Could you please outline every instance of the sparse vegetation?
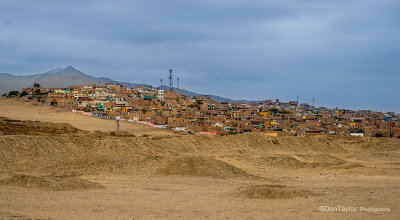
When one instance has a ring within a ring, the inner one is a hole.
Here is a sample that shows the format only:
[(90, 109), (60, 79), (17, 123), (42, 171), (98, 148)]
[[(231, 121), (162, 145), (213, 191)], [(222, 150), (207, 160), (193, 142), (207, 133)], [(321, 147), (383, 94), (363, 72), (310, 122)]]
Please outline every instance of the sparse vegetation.
[(19, 96), (20, 92), (19, 94), (19, 91), (10, 91), (7, 96), (8, 97), (14, 97)]
[(267, 111), (274, 113), (272, 114), (279, 114), (277, 113), (282, 114), (291, 114), (291, 112), (286, 110), (280, 110), (276, 108), (272, 108)]
[(58, 104), (57, 99), (53, 99), (50, 104), (53, 106), (57, 105)]
[(21, 97), (28, 95), (29, 94), (25, 91), (24, 91), (20, 94), (20, 98)]
[(35, 82), (33, 84), (33, 88), (36, 88), (37, 89), (41, 87), (41, 85), (39, 83)]
[(204, 103), (203, 102), (202, 100), (196, 100), (195, 104), (193, 105), (199, 109), (197, 110), (200, 110), (200, 106)]
[(353, 132), (355, 133), (364, 133), (364, 130), (360, 128), (358, 128), (358, 129)]
[(89, 107), (84, 107), (82, 110), (85, 112), (90, 112), (93, 110)]
[(41, 92), (40, 94), (40, 89), (36, 89), (34, 92), (36, 98), (39, 103), (41, 100), (41, 95), (40, 97)]

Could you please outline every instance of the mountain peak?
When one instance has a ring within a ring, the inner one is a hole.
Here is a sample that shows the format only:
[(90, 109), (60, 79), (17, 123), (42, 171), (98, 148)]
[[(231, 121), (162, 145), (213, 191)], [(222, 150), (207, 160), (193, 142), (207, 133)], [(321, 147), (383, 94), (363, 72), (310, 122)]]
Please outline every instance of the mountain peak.
[(42, 87), (47, 88), (66, 88), (70, 86), (79, 85), (91, 85), (95, 84), (99, 85), (103, 85), (108, 82), (124, 84), (128, 85), (132, 87), (142, 84), (127, 83), (125, 82), (118, 82), (108, 78), (102, 77), (95, 77), (84, 73), (78, 70), (71, 66), (66, 66), (68, 67), (54, 69), (43, 73), (25, 76), (16, 76), (16, 75), (0, 73), (0, 94), (14, 90), (19, 90), (23, 88), (31, 86), (33, 81), (38, 82)]
[(89, 76), (71, 66), (67, 66), (67, 67), (56, 73), (59, 75), (60, 74), (64, 74), (81, 75), (87, 77)]
[(66, 66), (68, 67), (64, 68), (64, 70), (69, 70), (78, 71), (78, 70), (71, 66)]

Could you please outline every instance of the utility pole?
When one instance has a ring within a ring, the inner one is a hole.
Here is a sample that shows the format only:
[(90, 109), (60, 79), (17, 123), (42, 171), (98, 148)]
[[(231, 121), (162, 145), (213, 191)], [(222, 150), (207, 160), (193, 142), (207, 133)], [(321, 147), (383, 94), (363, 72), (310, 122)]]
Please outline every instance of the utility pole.
[(173, 90), (173, 78), (172, 69), (169, 70), (169, 75), (168, 80), (169, 78), (169, 84), (170, 90)]
[(160, 79), (160, 85), (161, 83), (160, 88), (161, 88), (163, 84), (163, 79)]
[(177, 88), (179, 91), (179, 80), (180, 80), (178, 76), (177, 78)]
[(297, 105), (299, 105), (299, 96), (297, 96)]
[(120, 116), (116, 116), (117, 132), (119, 132), (119, 128), (120, 124), (119, 122), (120, 120)]

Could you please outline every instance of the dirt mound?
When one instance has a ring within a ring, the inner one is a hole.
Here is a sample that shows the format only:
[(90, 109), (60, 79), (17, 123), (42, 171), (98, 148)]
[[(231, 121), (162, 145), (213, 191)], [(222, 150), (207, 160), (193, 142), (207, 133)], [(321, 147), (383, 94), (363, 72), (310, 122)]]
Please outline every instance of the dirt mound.
[(255, 178), (257, 177), (225, 162), (211, 158), (200, 156), (184, 156), (176, 159), (168, 163), (166, 167), (160, 168), (158, 170), (159, 173), (171, 175), (180, 175), (199, 176), (203, 176), (219, 178), (229, 178), (238, 177)]
[[(388, 162), (397, 159), (400, 152), (394, 145), (400, 145), (400, 140), (394, 139), (366, 139), (366, 143), (375, 143), (383, 149), (391, 149), (378, 151), (346, 145), (341, 137), (326, 138), (318, 137), (285, 137), (277, 138), (279, 144), (269, 143), (274, 139), (263, 135), (253, 134), (245, 135), (208, 137), (193, 135), (180, 135), (137, 137), (123, 137), (112, 136), (103, 132), (85, 134), (41, 135), (0, 135), (0, 172), (7, 173), (27, 173), (34, 171), (43, 175), (78, 175), (106, 173), (122, 173), (137, 174), (154, 172), (159, 165), (167, 164), (161, 172), (182, 175), (219, 176), (234, 176), (247, 175), (237, 168), (247, 167), (244, 169), (252, 174), (273, 167), (290, 169), (303, 168), (342, 168), (349, 169), (357, 167), (349, 161), (354, 161), (365, 164), (361, 161), (374, 161), (376, 157), (383, 158)], [(195, 155), (209, 155), (220, 160), (201, 157)], [(144, 160), (156, 155), (160, 157), (153, 160)], [(329, 145), (321, 144), (320, 141), (326, 141)], [(260, 172), (259, 176), (265, 176)], [(330, 147), (334, 149), (327, 150)]]
[(254, 185), (246, 187), (244, 190), (240, 190), (239, 194), (247, 197), (253, 199), (291, 199), (297, 197), (306, 197), (315, 195), (317, 195), (308, 191), (300, 190), (298, 190), (292, 187), (290, 187), (283, 185), (267, 185), (263, 184), (265, 185)]
[(352, 163), (337, 157), (333, 156), (329, 154), (296, 154), (296, 156), (302, 159), (308, 161), (308, 166), (317, 167), (328, 167), (341, 166), (354, 164)]
[(259, 159), (260, 163), (264, 164), (268, 166), (280, 167), (285, 168), (292, 168), (296, 167), (297, 168), (301, 168), (309, 166), (309, 164), (305, 162), (303, 162), (291, 156), (287, 155), (272, 155), (274, 156), (263, 157)]
[(101, 188), (103, 187), (99, 184), (81, 179), (80, 178), (62, 177), (40, 176), (25, 175), (19, 174), (8, 178), (0, 180), (0, 184), (5, 185), (18, 186), (22, 187), (35, 188), (44, 188), (59, 191), (73, 190), (82, 189), (88, 189)]
[(76, 133), (80, 130), (66, 123), (54, 123), (34, 121), (25, 121), (9, 119), (4, 117), (0, 117), (0, 134), (7, 135), (35, 135), (52, 134), (50, 135), (59, 134), (71, 134)]
[(322, 167), (344, 167), (348, 169), (357, 167), (361, 167), (362, 165), (350, 162), (328, 154), (299, 154), (289, 155), (279, 154), (277, 155), (273, 155), (259, 158), (258, 163), (263, 165), (282, 168), (311, 168)]
[(123, 137), (136, 137), (135, 135), (128, 133), (130, 132), (123, 131), (120, 131), (116, 132), (110, 132), (111, 137), (112, 136)]
[(90, 175), (94, 175), (102, 173), (125, 173), (129, 171), (131, 173), (140, 167), (141, 164), (145, 162), (145, 161), (137, 157), (127, 158), (122, 157), (118, 158), (107, 157), (103, 156), (98, 158), (89, 158), (74, 160), (70, 160), (57, 163), (47, 167), (44, 170), (52, 175), (61, 176), (73, 176)]

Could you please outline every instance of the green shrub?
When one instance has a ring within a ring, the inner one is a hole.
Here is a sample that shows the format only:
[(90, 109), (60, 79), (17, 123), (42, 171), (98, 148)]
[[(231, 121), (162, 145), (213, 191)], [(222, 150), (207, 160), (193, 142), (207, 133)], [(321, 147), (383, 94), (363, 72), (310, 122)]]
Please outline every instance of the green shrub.
[(21, 97), (28, 95), (29, 94), (25, 91), (24, 91), (20, 94), (20, 98)]
[(12, 97), (19, 96), (19, 91), (11, 91), (8, 93), (8, 97)]
[(383, 137), (383, 136), (382, 132), (377, 132), (375, 135), (375, 137)]

